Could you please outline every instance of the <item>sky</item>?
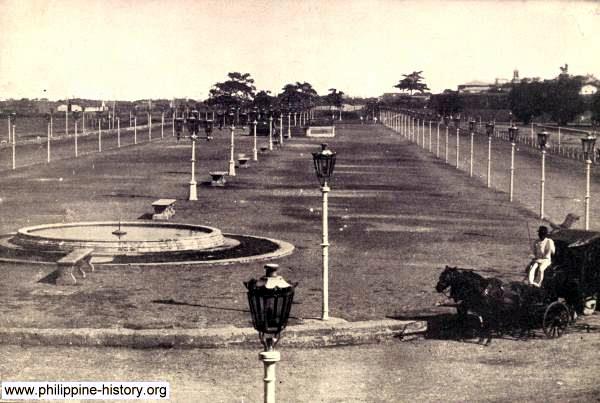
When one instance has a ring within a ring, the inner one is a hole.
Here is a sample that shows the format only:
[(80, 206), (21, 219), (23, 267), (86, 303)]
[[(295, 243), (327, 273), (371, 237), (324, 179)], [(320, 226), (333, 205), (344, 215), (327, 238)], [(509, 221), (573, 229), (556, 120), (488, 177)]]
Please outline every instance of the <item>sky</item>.
[(236, 71), (251, 74), (258, 89), (278, 93), (286, 83), (310, 82), (319, 94), (326, 94), (331, 87), (353, 96), (374, 96), (397, 91), (394, 87), (404, 74), (419, 70), (433, 93), (473, 80), (492, 81), (496, 78), (512, 79), (513, 70), (518, 69), (521, 77), (553, 78), (560, 73), (559, 67), (568, 62), (570, 74), (593, 74), (600, 79), (600, 2), (548, 1), (515, 1), (275, 0), (0, 0), (0, 99), (28, 97), (56, 100), (71, 97), (126, 100), (182, 97), (205, 99), (214, 83), (225, 81), (228, 72)]

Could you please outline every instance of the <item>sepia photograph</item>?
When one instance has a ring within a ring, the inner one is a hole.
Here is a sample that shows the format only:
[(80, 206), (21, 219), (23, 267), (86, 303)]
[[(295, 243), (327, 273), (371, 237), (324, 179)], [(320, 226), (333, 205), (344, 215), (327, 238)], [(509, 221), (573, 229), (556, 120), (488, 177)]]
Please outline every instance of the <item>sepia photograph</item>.
[(600, 402), (597, 368), (600, 358), (600, 143), (600, 1), (469, 0), (0, 0), (0, 278), (0, 401), (113, 401), (353, 403), (357, 402)]

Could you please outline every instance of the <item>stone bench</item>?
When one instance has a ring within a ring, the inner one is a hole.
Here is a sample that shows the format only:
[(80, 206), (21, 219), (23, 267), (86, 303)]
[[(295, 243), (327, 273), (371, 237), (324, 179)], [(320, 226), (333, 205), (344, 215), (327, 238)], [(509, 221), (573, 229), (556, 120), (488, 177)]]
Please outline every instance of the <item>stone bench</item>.
[(152, 217), (153, 220), (168, 220), (175, 214), (175, 210), (174, 206), (176, 201), (175, 199), (160, 199), (152, 203), (154, 209), (154, 213)]
[(224, 177), (228, 175), (228, 171), (211, 171), (213, 172), (208, 172), (211, 177), (211, 186), (220, 187), (226, 186), (225, 185), (226, 181)]
[(78, 284), (74, 274), (74, 269), (77, 268), (83, 278), (86, 278), (86, 273), (83, 268), (84, 265), (89, 268), (92, 272), (95, 270), (93, 265), (91, 262), (93, 251), (93, 249), (84, 249), (75, 249), (65, 256), (57, 261), (58, 269), (58, 275), (56, 279), (56, 285), (73, 285)]

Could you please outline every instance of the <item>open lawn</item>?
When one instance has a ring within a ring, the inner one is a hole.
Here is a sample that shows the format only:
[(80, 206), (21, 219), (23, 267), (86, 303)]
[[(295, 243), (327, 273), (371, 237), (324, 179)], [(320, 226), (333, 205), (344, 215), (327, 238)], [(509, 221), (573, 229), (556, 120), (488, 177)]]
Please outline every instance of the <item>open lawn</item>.
[[(433, 290), (441, 269), (446, 264), (477, 268), (482, 274), (521, 280), (528, 255), (526, 220), (534, 222), (534, 215), (516, 203), (509, 203), (505, 194), (484, 188), (480, 181), (471, 179), (382, 126), (341, 125), (336, 130), (337, 137), (327, 140), (338, 156), (330, 198), (330, 315), (350, 320), (415, 316), (443, 309), (435, 306), (445, 298)], [(135, 220), (152, 211), (150, 203), (159, 198), (177, 198), (176, 214), (170, 221), (215, 226), (225, 233), (257, 235), (289, 241), (297, 247), (294, 253), (277, 261), (285, 278), (299, 282), (291, 319), (320, 317), (321, 300), (321, 195), (313, 169), (311, 152), (319, 150), (320, 139), (295, 136), (280, 149), (261, 155), (248, 169), (238, 169), (236, 178), (229, 178), (226, 188), (207, 187), (209, 170), (226, 170), (229, 158), (229, 132), (216, 130), (214, 141), (197, 143), (198, 202), (187, 201), (191, 147), (188, 140), (177, 144), (173, 137), (124, 148), (4, 172), (0, 180), (0, 229), (3, 234), (28, 225), (78, 221)], [(0, 310), (6, 327), (118, 327), (141, 328), (198, 328), (225, 325), (250, 326), (243, 281), (263, 274), (262, 263), (209, 266), (122, 267), (100, 266), (81, 285), (60, 287), (37, 282), (56, 268), (48, 266), (0, 264), (4, 279), (0, 286)], [(252, 155), (252, 136), (237, 136), (235, 152)], [(259, 147), (267, 141), (259, 137)]]

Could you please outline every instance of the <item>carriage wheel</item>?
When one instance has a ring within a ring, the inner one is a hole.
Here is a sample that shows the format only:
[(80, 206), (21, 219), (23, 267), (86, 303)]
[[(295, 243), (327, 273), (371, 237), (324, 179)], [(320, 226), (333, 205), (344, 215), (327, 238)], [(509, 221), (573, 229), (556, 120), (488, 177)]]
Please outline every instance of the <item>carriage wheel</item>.
[(570, 319), (569, 310), (565, 304), (556, 300), (546, 308), (543, 318), (543, 331), (548, 338), (556, 338), (561, 336), (567, 329)]

